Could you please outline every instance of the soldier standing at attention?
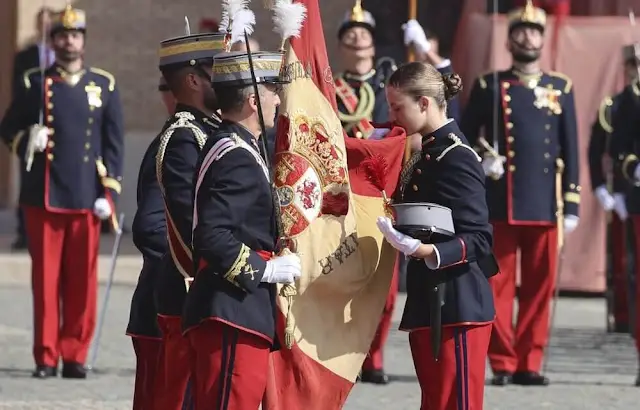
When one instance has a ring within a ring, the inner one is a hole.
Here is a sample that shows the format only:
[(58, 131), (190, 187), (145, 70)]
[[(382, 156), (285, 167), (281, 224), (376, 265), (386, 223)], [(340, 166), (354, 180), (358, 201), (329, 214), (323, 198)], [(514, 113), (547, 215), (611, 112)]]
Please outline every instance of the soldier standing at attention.
[(196, 409), (258, 409), (266, 389), (270, 350), (280, 348), (276, 335), (277, 283), (292, 283), (301, 275), (301, 263), (298, 255), (290, 253), (273, 257), (278, 237), (274, 196), (270, 180), (270, 171), (260, 153), (258, 138), (263, 138), (256, 100), (260, 98), (265, 127), (273, 127), (276, 110), (280, 102), (278, 92), (282, 80), (279, 76), (283, 60), (281, 53), (264, 52), (252, 53), (254, 66), (260, 68), (258, 82), (259, 96), (254, 91), (247, 52), (221, 53), (214, 58), (213, 83), (222, 114), (223, 121), (219, 129), (207, 142), (202, 151), (194, 179), (193, 242), (194, 258), (198, 271), (188, 294), (184, 311), (185, 333), (194, 351), (193, 368)]
[(184, 302), (194, 269), (191, 248), (193, 204), (192, 181), (200, 151), (208, 137), (218, 128), (220, 121), (214, 114), (218, 108), (216, 98), (211, 85), (213, 56), (227, 48), (226, 33), (209, 33), (184, 36), (163, 41), (159, 53), (160, 57), (159, 68), (177, 102), (175, 112), (161, 134), (156, 159), (156, 172), (165, 211), (169, 252), (164, 255), (156, 285), (158, 320), (162, 334), (162, 346), (156, 378), (155, 409), (181, 409), (190, 375), (190, 352), (188, 340), (183, 337), (181, 316)]
[[(546, 20), (545, 12), (529, 3), (526, 7), (513, 10), (508, 16), (509, 27), (508, 46), (514, 65), (508, 70), (480, 76), (475, 83), (460, 127), (471, 143), (484, 157), (482, 165), (487, 176), (487, 191), (490, 217), (494, 230), (494, 250), (502, 273), (491, 279), (495, 300), (496, 314), (488, 358), (494, 373), (492, 384), (547, 385), (549, 381), (540, 372), (549, 334), (550, 306), (557, 273), (558, 231), (556, 211), (557, 200), (564, 201), (563, 232), (570, 233), (577, 227), (580, 196), (576, 114), (571, 80), (563, 74), (542, 72), (539, 63)], [(516, 286), (517, 250), (521, 251), (521, 281), (517, 325), (514, 333), (512, 317)], [(562, 198), (556, 198), (556, 175), (562, 168)], [(485, 134), (481, 140), (481, 128)]]
[[(66, 378), (86, 378), (84, 365), (95, 326), (100, 219), (115, 218), (112, 199), (121, 192), (121, 176), (123, 157), (123, 125), (121, 104), (114, 77), (106, 71), (85, 65), (83, 60), (86, 22), (85, 12), (69, 6), (53, 17), (50, 36), (56, 55), (56, 63), (46, 70), (43, 83), (38, 68), (24, 74), (24, 90), (13, 100), (0, 125), (0, 135), (15, 153), (26, 159), (28, 168), (21, 186), (20, 201), (24, 211), (31, 258), (34, 304), (34, 342), (33, 353), (36, 364), (34, 377), (43, 378), (56, 376), (59, 359), (63, 361), (62, 376)], [(21, 129), (29, 131), (16, 136)]]
[[(640, 81), (637, 76), (619, 95), (616, 109), (613, 113), (612, 123), (611, 150), (611, 156), (615, 160), (614, 165), (629, 184), (626, 197), (626, 204), (633, 228), (635, 237), (635, 251), (636, 261), (635, 265), (636, 287), (632, 292), (635, 296), (635, 315), (634, 319), (635, 341), (638, 354), (638, 374), (635, 385), (640, 387), (640, 282), (640, 264), (637, 259), (640, 254), (640, 199), (640, 89)], [(640, 60), (640, 56), (636, 50), (640, 45), (634, 44), (625, 49), (625, 57), (629, 57), (636, 62)]]
[[(126, 332), (131, 337), (136, 358), (136, 371), (133, 404), (133, 410), (154, 410), (155, 382), (158, 360), (162, 345), (162, 334), (158, 326), (157, 310), (154, 298), (154, 290), (163, 255), (168, 251), (166, 228), (166, 223), (164, 203), (156, 175), (156, 158), (160, 141), (160, 134), (149, 145), (143, 157), (138, 174), (137, 193), (137, 209), (132, 226), (133, 242), (143, 256), (143, 266), (131, 302), (130, 317)], [(162, 99), (170, 117), (166, 120), (161, 133), (170, 125), (175, 108), (175, 99), (162, 76), (158, 88)]]
[[(606, 286), (612, 286), (614, 332), (628, 333), (630, 328), (629, 282), (627, 278), (627, 248), (628, 238), (625, 222), (628, 216), (625, 198), (627, 192), (630, 187), (628, 180), (621, 175), (619, 167), (614, 167), (612, 159), (609, 155), (613, 144), (611, 140), (613, 130), (612, 125), (612, 119), (620, 104), (623, 94), (622, 92), (612, 97), (606, 96), (599, 107), (596, 121), (593, 123), (588, 152), (591, 187), (597, 199), (604, 211), (614, 211), (609, 226), (611, 238), (610, 250), (612, 259), (612, 268), (611, 277)], [(622, 50), (623, 55), (626, 84), (631, 84), (638, 75), (638, 67), (633, 44), (624, 46)]]

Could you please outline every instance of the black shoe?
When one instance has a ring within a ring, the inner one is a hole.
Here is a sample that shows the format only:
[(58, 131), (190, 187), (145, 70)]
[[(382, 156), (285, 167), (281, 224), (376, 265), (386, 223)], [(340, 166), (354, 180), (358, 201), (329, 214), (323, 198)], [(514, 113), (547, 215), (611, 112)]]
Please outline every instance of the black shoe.
[(87, 373), (83, 365), (78, 363), (68, 362), (63, 363), (62, 378), (77, 379), (86, 379)]
[(43, 379), (51, 377), (56, 377), (57, 375), (57, 369), (56, 367), (37, 365), (36, 368), (32, 374), (32, 377), (35, 378)]
[(491, 380), (491, 385), (496, 386), (504, 386), (508, 385), (512, 383), (512, 374), (508, 372), (500, 371), (495, 371), (493, 377)]
[(617, 333), (626, 334), (630, 333), (630, 327), (628, 323), (624, 323), (620, 322), (619, 324), (617, 321), (614, 327), (614, 333)]
[(545, 386), (549, 385), (550, 381), (547, 377), (543, 376), (536, 372), (515, 372), (512, 379), (513, 384), (521, 385), (526, 386)]
[(26, 236), (22, 235), (18, 235), (15, 240), (11, 245), (11, 249), (14, 250), (24, 250), (28, 249), (28, 244)]
[(639, 371), (635, 384), (636, 387), (640, 387), (640, 371)]
[(373, 370), (362, 370), (360, 377), (360, 381), (364, 383), (370, 383), (375, 384), (384, 385), (389, 383), (389, 379), (383, 369), (375, 369)]

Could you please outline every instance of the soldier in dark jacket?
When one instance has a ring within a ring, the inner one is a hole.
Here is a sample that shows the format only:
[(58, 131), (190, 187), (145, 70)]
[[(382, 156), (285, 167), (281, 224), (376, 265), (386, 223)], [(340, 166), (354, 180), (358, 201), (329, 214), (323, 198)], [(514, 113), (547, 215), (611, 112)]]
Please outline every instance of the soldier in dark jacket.
[(162, 346), (156, 378), (155, 408), (170, 409), (181, 409), (190, 375), (190, 350), (188, 340), (182, 336), (182, 325), (181, 316), (184, 302), (193, 272), (193, 263), (191, 245), (191, 233), (193, 210), (192, 180), (199, 154), (207, 139), (218, 127), (220, 121), (214, 114), (218, 108), (216, 98), (211, 86), (211, 67), (214, 55), (224, 50), (227, 45), (226, 36), (223, 32), (184, 36), (163, 41), (159, 52), (160, 58), (159, 67), (176, 101), (175, 112), (161, 134), (155, 160), (157, 177), (165, 211), (168, 246), (169, 252), (165, 253), (157, 276), (155, 290), (159, 324), (162, 334)]
[[(457, 73), (443, 76), (432, 65), (416, 62), (400, 67), (390, 78), (387, 96), (393, 121), (404, 128), (409, 136), (417, 134), (419, 149), (414, 153), (402, 172), (408, 179), (401, 184), (398, 198), (400, 203), (434, 203), (451, 209), (455, 235), (434, 244), (425, 244), (396, 230), (389, 217), (378, 218), (378, 227), (392, 246), (411, 259), (408, 266), (407, 279), (407, 300), (399, 329), (410, 332), (409, 339), (415, 368), (422, 392), (422, 409), (447, 410), (467, 408), (479, 409), (483, 408), (486, 357), (495, 313), (491, 288), (487, 278), (497, 273), (497, 264), (487, 269), (481, 261), (492, 260), (492, 232), (486, 200), (485, 180), (479, 157), (471, 147), (453, 119), (448, 119), (446, 113), (447, 102), (461, 90), (462, 82)], [(437, 296), (431, 290), (439, 286), (443, 288), (443, 296)], [(435, 357), (434, 345), (440, 345), (439, 357)]]
[[(492, 279), (497, 313), (489, 353), (490, 364), (494, 373), (492, 384), (548, 385), (549, 381), (540, 371), (549, 334), (550, 302), (553, 296), (557, 273), (559, 232), (570, 233), (578, 226), (581, 188), (579, 184), (579, 156), (575, 107), (572, 81), (565, 74), (542, 71), (539, 63), (546, 20), (544, 11), (528, 3), (527, 7), (514, 10), (508, 15), (509, 27), (508, 46), (513, 58), (513, 67), (509, 70), (483, 75), (476, 80), (460, 126), (474, 148), (483, 156), (483, 168), (487, 177), (487, 195), (491, 221), (494, 228), (494, 250), (502, 273)], [(513, 324), (513, 305), (515, 301), (517, 258), (519, 249), (521, 253), (521, 281), (518, 299), (518, 316), (515, 330)], [(563, 215), (557, 216), (558, 202), (564, 207)], [(560, 177), (562, 186), (555, 183)]]
[[(627, 192), (631, 187), (628, 180), (621, 174), (620, 167), (613, 166), (614, 159), (610, 158), (610, 150), (615, 145), (612, 140), (613, 131), (612, 120), (620, 106), (624, 93), (622, 92), (612, 96), (605, 97), (601, 103), (591, 130), (588, 153), (591, 188), (604, 211), (612, 211), (609, 227), (610, 243), (608, 247), (612, 260), (611, 271), (608, 271), (607, 282), (610, 298), (609, 306), (611, 318), (610, 329), (616, 332), (628, 333), (630, 328), (630, 297), (629, 281), (627, 277), (629, 255), (627, 254), (628, 243), (632, 242), (632, 238), (627, 229), (627, 223), (628, 213), (626, 203)], [(630, 84), (638, 77), (638, 67), (633, 43), (622, 48), (626, 82)]]
[[(627, 85), (619, 96), (618, 106), (613, 114), (612, 123), (611, 148), (611, 156), (614, 160), (615, 172), (619, 172), (629, 184), (626, 196), (626, 205), (633, 228), (635, 239), (635, 248), (636, 262), (635, 266), (636, 288), (631, 290), (635, 297), (635, 319), (635, 337), (638, 359), (640, 364), (640, 285), (640, 265), (637, 261), (640, 253), (640, 197), (640, 79), (635, 78), (631, 84)], [(626, 48), (624, 57), (631, 58), (637, 65), (640, 60), (640, 56), (636, 50), (640, 45), (636, 44)], [(635, 385), (640, 387), (640, 365)]]
[(50, 36), (56, 53), (56, 63), (47, 69), (42, 80), (38, 68), (26, 72), (23, 77), (23, 90), (17, 93), (0, 124), (0, 135), (13, 151), (23, 158), (26, 171), (21, 186), (20, 203), (24, 210), (32, 265), (34, 308), (34, 358), (37, 365), (33, 377), (42, 378), (56, 376), (59, 359), (63, 361), (62, 376), (68, 378), (86, 378), (84, 365), (95, 326), (97, 286), (97, 267), (100, 233), (100, 220), (110, 219), (116, 224), (113, 201), (121, 191), (124, 136), (122, 112), (116, 80), (109, 72), (84, 64), (83, 59), (86, 22), (84, 11), (69, 6), (53, 17)]
[(275, 256), (277, 238), (275, 197), (270, 183), (270, 172), (258, 148), (258, 138), (263, 138), (255, 100), (260, 97), (265, 127), (272, 127), (279, 100), (278, 93), (282, 54), (265, 52), (252, 53), (255, 66), (260, 68), (259, 97), (254, 92), (246, 52), (221, 53), (214, 58), (213, 83), (222, 114), (223, 121), (218, 130), (207, 142), (202, 151), (194, 179), (193, 242), (194, 258), (197, 274), (188, 294), (183, 317), (185, 332), (194, 351), (192, 372), (194, 376), (196, 408), (219, 408), (258, 409), (266, 388), (270, 350), (278, 347), (275, 328), (277, 283), (292, 283), (301, 273), (300, 258), (295, 254)]

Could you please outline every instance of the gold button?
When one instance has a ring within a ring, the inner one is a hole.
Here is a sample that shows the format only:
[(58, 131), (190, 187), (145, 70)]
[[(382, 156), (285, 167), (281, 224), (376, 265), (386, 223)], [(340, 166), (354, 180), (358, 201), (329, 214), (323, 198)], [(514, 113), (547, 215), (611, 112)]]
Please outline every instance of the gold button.
[(507, 129), (512, 129), (513, 127), (513, 123), (509, 122), (506, 124)]
[(576, 185), (572, 183), (569, 185), (570, 189), (575, 189), (576, 187)]
[(47, 117), (47, 121), (49, 122), (53, 122), (54, 118), (52, 115), (48, 115)]
[(418, 168), (417, 167), (416, 172), (419, 176), (422, 172), (422, 170)]
[(357, 138), (361, 138), (363, 137), (363, 133), (359, 131), (358, 130), (355, 134), (356, 139)]
[(544, 172), (546, 175), (549, 171), (549, 169), (548, 168), (544, 168)]
[(513, 151), (509, 151), (508, 154), (509, 157), (512, 158), (515, 156), (515, 152)]
[(425, 157), (426, 160), (430, 160), (430, 155), (428, 154), (426, 154)]
[(508, 89), (510, 86), (511, 85), (507, 82), (503, 82), (503, 84), (502, 84), (504, 89)]
[(92, 134), (92, 132), (89, 128), (86, 133), (87, 136), (91, 136)]
[(93, 124), (94, 120), (93, 118), (89, 118), (88, 121), (89, 124)]
[(504, 98), (504, 101), (509, 102), (511, 101), (511, 97), (508, 95), (507, 94)]
[(512, 113), (512, 109), (510, 108), (506, 108), (505, 111), (506, 114), (509, 115)]
[(512, 172), (514, 172), (516, 169), (515, 165), (510, 165), (509, 167), (509, 171)]
[(413, 191), (418, 191), (418, 186), (417, 185), (413, 185), (412, 187)]
[(581, 186), (578, 186), (575, 188), (577, 192), (581, 192), (582, 188)]
[(545, 138), (544, 141), (547, 145), (548, 144), (550, 143), (550, 139), (549, 138)]
[(52, 97), (53, 95), (53, 91), (49, 90), (47, 93), (48, 98), (49, 97)]
[(546, 130), (550, 130), (551, 126), (550, 124), (546, 124), (545, 127)]
[(549, 110), (547, 113), (549, 117), (550, 116), (553, 115), (553, 112)]
[(50, 148), (54, 148), (55, 144), (54, 141), (50, 140), (47, 142), (47, 146)]
[(47, 85), (51, 85), (53, 84), (53, 80), (51, 78), (47, 78), (46, 83)]
[(544, 156), (546, 159), (550, 158), (550, 154), (549, 153), (545, 153)]
[(85, 155), (83, 158), (84, 163), (85, 162), (88, 162), (89, 161), (89, 157)]
[(48, 152), (47, 157), (49, 161), (53, 161), (54, 157), (55, 156), (51, 153), (49, 153)]
[(513, 136), (511, 136), (507, 137), (508, 144), (509, 143), (513, 143), (515, 139), (514, 138)]
[(55, 130), (54, 128), (50, 128), (49, 126), (48, 130), (49, 136), (52, 136), (54, 134)]
[(88, 150), (90, 149), (91, 145), (91, 144), (87, 142), (86, 144), (85, 142), (85, 149)]
[(53, 109), (54, 108), (54, 104), (50, 102), (47, 104), (47, 108), (49, 109)]
[(94, 111), (95, 109), (95, 107), (93, 106), (91, 106), (89, 107), (90, 111)]

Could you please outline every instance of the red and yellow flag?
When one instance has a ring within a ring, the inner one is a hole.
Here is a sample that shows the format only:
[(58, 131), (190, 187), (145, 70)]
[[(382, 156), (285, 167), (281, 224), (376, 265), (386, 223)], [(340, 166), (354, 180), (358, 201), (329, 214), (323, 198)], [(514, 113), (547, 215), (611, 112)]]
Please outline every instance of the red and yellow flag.
[[(328, 62), (318, 0), (302, 0), (307, 8), (307, 19), (298, 38), (290, 40), (285, 55), (286, 72), (294, 79), (285, 89), (280, 109), (274, 166), (284, 231), (301, 257), (303, 274), (297, 285), (297, 293), (290, 307), (294, 326), (294, 343), (291, 349), (284, 348), (272, 355), (269, 380), (263, 410), (329, 410), (342, 408), (359, 372), (375, 333), (387, 296), (393, 272), (396, 253), (384, 240), (375, 223), (376, 218), (386, 213), (382, 190), (391, 195), (395, 190), (403, 161), (406, 139), (403, 130), (393, 129), (392, 136), (376, 141), (345, 139), (337, 114), (332, 74)], [(284, 341), (285, 315), (289, 308), (286, 298), (279, 297), (278, 339)]]

